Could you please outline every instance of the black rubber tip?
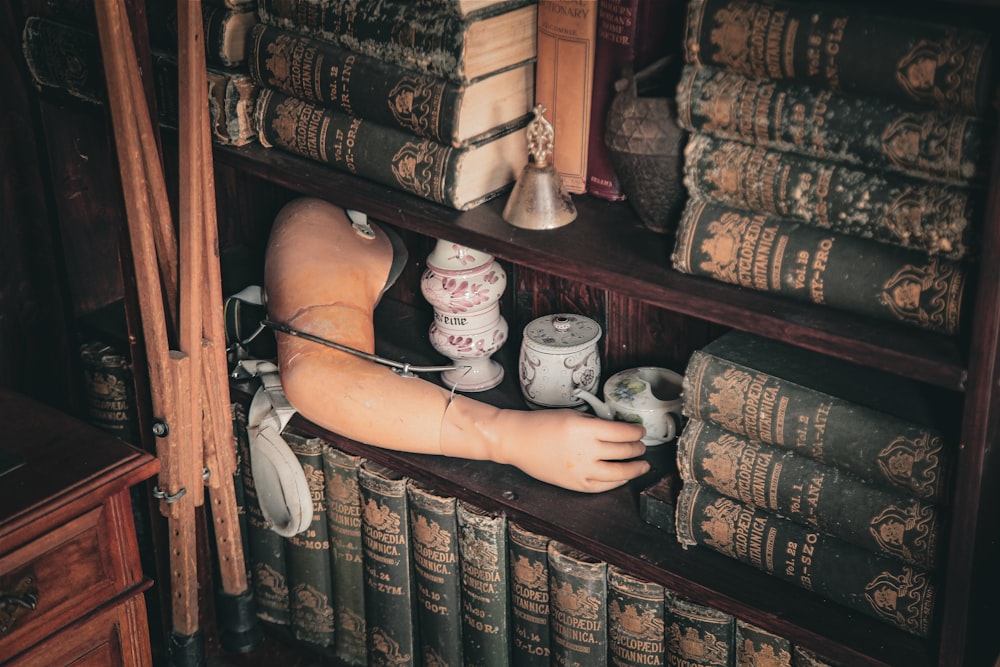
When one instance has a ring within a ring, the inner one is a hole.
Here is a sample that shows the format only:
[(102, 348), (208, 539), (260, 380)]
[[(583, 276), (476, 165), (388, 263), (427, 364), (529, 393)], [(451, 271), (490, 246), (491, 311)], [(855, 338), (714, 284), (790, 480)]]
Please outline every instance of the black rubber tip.
[(171, 633), (169, 650), (171, 667), (206, 667), (207, 663), (205, 640), (202, 631), (198, 630), (193, 635), (182, 635), (175, 633)]
[(246, 592), (234, 595), (220, 592), (217, 597), (216, 604), (219, 627), (219, 639), (223, 650), (234, 653), (247, 653), (259, 647), (263, 641), (263, 634), (257, 619), (255, 602), (252, 592), (249, 588)]

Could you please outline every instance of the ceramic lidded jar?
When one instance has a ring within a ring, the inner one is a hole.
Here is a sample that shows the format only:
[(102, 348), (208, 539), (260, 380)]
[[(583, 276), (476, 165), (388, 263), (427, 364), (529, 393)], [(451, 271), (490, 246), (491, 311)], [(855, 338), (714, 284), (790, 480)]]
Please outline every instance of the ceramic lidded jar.
[(490, 358), (507, 340), (508, 326), (499, 309), (499, 303), (507, 284), (506, 272), (492, 255), (440, 239), (426, 260), (427, 267), (421, 278), (421, 293), (434, 309), (434, 320), (429, 329), (430, 342), (437, 351), (465, 368), (442, 372), (442, 379), (457, 390), (471, 392), (488, 390), (500, 384), (504, 376), (503, 366)]
[(578, 388), (591, 392), (599, 385), (601, 366), (598, 345), (602, 332), (600, 325), (594, 320), (581, 315), (560, 313), (544, 316), (531, 321), (524, 329), (519, 359), (519, 379), (522, 393), (530, 408), (581, 407), (584, 400), (573, 394)]

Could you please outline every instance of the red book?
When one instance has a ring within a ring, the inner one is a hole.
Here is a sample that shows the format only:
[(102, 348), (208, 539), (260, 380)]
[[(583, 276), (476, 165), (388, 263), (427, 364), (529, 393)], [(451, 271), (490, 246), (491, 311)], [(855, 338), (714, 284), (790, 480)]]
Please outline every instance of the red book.
[(611, 158), (604, 142), (606, 116), (615, 93), (614, 84), (622, 75), (623, 69), (630, 66), (637, 72), (658, 58), (673, 52), (680, 52), (680, 40), (683, 24), (682, 2), (675, 0), (598, 0), (598, 10), (594, 73), (586, 184), (588, 193), (607, 200), (617, 201), (625, 198), (611, 163)]

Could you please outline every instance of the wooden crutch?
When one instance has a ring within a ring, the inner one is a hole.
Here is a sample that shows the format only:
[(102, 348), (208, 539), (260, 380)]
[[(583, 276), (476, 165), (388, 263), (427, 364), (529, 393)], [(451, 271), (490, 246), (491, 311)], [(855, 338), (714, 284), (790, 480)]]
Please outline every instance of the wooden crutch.
[[(225, 391), (227, 382), (211, 150), (200, 1), (178, 0), (180, 133), (180, 250), (176, 247), (160, 159), (135, 55), (133, 39), (123, 0), (96, 0), (95, 7), (124, 196), (149, 373), (161, 470), (157, 489), (169, 531), (172, 612), (171, 659), (176, 666), (205, 665), (205, 639), (199, 627), (196, 522), (195, 508), (204, 503), (204, 483), (209, 484), (222, 590), (219, 597), (220, 639), (227, 650), (247, 651), (261, 642), (243, 557), (233, 485), (235, 465)], [(177, 349), (171, 349), (165, 306), (170, 309), (175, 298), (178, 304)]]

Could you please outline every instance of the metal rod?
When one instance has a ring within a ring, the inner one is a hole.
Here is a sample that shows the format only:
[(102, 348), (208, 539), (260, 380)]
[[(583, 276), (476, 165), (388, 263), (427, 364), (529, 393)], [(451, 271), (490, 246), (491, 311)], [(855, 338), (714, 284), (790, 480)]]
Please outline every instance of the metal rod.
[(439, 372), (451, 370), (458, 370), (472, 368), (467, 365), (433, 366), (417, 366), (384, 358), (374, 354), (369, 353), (326, 339), (266, 319), (261, 321), (262, 326), (284, 333), (317, 343), (387, 366), (400, 370), (408, 376), (414, 372)]

